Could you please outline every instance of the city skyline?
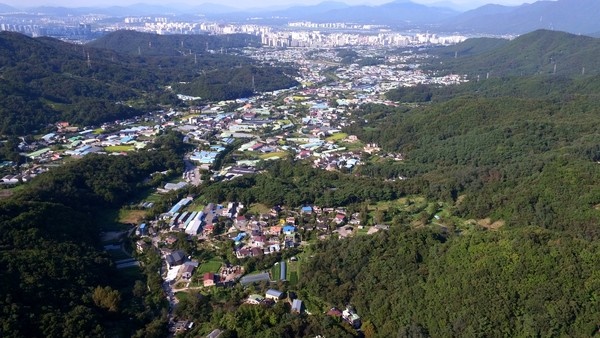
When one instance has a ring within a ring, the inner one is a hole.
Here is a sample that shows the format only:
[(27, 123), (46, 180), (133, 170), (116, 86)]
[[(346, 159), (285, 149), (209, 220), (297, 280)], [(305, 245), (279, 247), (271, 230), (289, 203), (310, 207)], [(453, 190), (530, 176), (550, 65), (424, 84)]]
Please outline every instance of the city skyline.
[[(269, 7), (280, 8), (295, 6), (315, 5), (326, 1), (323, 0), (312, 0), (299, 2), (298, 0), (286, 0), (282, 1), (274, 0), (263, 0), (255, 1), (243, 4), (236, 0), (222, 0), (218, 1), (210, 0), (178, 0), (168, 3), (158, 0), (122, 0), (118, 1), (114, 0), (105, 1), (99, 0), (89, 0), (78, 2), (75, 5), (72, 0), (28, 0), (24, 2), (16, 0), (5, 0), (0, 3), (21, 9), (39, 6), (85, 7), (91, 6), (96, 7), (127, 6), (138, 4), (159, 5), (167, 7), (172, 6), (199, 6), (203, 4), (212, 4), (230, 7), (238, 9), (267, 8)], [(449, 1), (439, 0), (412, 0), (412, 2), (426, 5), (453, 8), (465, 10), (476, 8), (489, 3), (511, 6), (534, 2), (535, 1), (512, 0), (453, 0)], [(345, 0), (341, 1), (334, 1), (345, 3), (349, 5), (369, 5), (374, 6), (392, 2), (389, 0)]]

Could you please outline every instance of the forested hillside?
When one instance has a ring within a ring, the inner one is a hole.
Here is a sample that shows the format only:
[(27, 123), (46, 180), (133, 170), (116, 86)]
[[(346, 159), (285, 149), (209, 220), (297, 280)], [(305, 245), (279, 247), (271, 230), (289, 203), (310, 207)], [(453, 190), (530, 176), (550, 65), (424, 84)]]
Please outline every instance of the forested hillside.
[[(424, 193), (435, 198), (458, 202), (458, 213), (466, 217), (502, 219), (512, 226), (532, 225), (575, 233), (586, 238), (598, 238), (600, 234), (598, 209), (600, 175), (597, 162), (600, 157), (600, 139), (596, 88), (600, 85), (600, 78), (589, 78), (575, 81), (558, 77), (536, 77), (527, 79), (515, 78), (481, 82), (482, 91), (472, 90), (479, 84), (467, 84), (454, 88), (452, 95), (432, 89), (433, 103), (416, 108), (391, 108), (380, 106), (367, 106), (357, 113), (357, 122), (346, 131), (356, 134), (367, 142), (377, 142), (387, 150), (404, 152), (407, 160), (401, 165), (381, 163), (366, 166), (360, 169), (363, 175), (391, 178), (401, 176), (420, 182)], [(369, 120), (368, 125), (360, 121)]]
[(196, 97), (209, 98), (212, 100), (228, 100), (252, 96), (256, 92), (265, 92), (285, 88), (290, 88), (299, 84), (293, 77), (297, 73), (295, 69), (288, 67), (273, 68), (271, 67), (259, 67), (251, 65), (238, 66), (228, 69), (213, 69), (203, 73), (190, 83), (178, 83), (172, 88), (180, 93)]
[(113, 50), (122, 54), (152, 56), (177, 56), (189, 54), (209, 54), (214, 51), (220, 54), (231, 49), (240, 49), (246, 47), (260, 47), (260, 38), (254, 35), (244, 34), (212, 35), (160, 35), (127, 30), (122, 30), (111, 33), (87, 44), (90, 47)]
[(544, 30), (540, 30), (522, 35), (509, 42), (503, 43), (499, 41), (488, 39), (476, 39), (468, 40), (455, 46), (440, 49), (434, 52), (441, 56), (441, 63), (433, 63), (430, 67), (435, 69), (469, 75), (473, 81), (478, 76), (483, 79), (489, 76), (495, 77), (510, 76), (526, 76), (538, 74), (556, 74), (565, 76), (596, 75), (600, 74), (600, 60), (596, 57), (600, 51), (600, 39), (584, 36), (579, 36), (563, 32)]
[(600, 263), (600, 247), (598, 243), (574, 238), (568, 234), (527, 227), (519, 230), (481, 231), (456, 236), (432, 230), (397, 227), (385, 233), (342, 240), (332, 240), (318, 244), (310, 253), (315, 256), (304, 266), (300, 286), (308, 293), (338, 307), (352, 304), (368, 323), (363, 329), (373, 337), (465, 337), (548, 336), (591, 337), (598, 331), (600, 276), (597, 268)]
[[(159, 37), (151, 34), (140, 35), (155, 41), (157, 54), (130, 55), (128, 50), (115, 50), (70, 44), (49, 38), (33, 39), (16, 33), (2, 32), (0, 36), (0, 99), (4, 103), (0, 108), (0, 134), (25, 135), (61, 120), (80, 125), (90, 125), (126, 118), (158, 108), (160, 104), (177, 103), (176, 93), (166, 90), (167, 86), (182, 82), (202, 82), (200, 94), (204, 100), (233, 99), (251, 95), (256, 91), (281, 89), (293, 86), (297, 83), (289, 77), (295, 73), (292, 69), (262, 68), (251, 72), (256, 74), (253, 87), (252, 81), (241, 81), (240, 77), (247, 78), (248, 70), (256, 69), (251, 59), (235, 55), (203, 53), (197, 55), (184, 52), (173, 55), (171, 45), (180, 43), (180, 36)], [(244, 37), (232, 36), (229, 43), (226, 37), (206, 40), (219, 45), (232, 45), (240, 47), (253, 42)], [(142, 38), (136, 33), (117, 33), (115, 37), (122, 46), (133, 46)], [(233, 90), (224, 95), (222, 90), (229, 81), (238, 81), (242, 83), (241, 90)], [(184, 41), (196, 41), (196, 45), (204, 42), (208, 37), (198, 37), (198, 41), (186, 37)], [(112, 46), (110, 34), (102, 45)], [(225, 80), (215, 74), (228, 74)]]
[[(118, 274), (110, 258), (99, 248), (100, 234), (99, 219), (111, 208), (117, 208), (138, 190), (145, 186), (143, 182), (151, 173), (168, 169), (181, 170), (182, 143), (181, 135), (171, 134), (161, 137), (153, 146), (157, 151), (132, 154), (126, 157), (90, 156), (63, 166), (41, 176), (16, 195), (0, 203), (0, 309), (0, 336), (5, 337), (79, 337), (130, 336), (153, 321), (159, 325), (149, 325), (149, 332), (139, 331), (139, 337), (151, 336), (150, 331), (157, 330), (159, 336), (163, 336), (165, 328), (161, 314), (163, 298), (160, 278), (135, 283), (143, 285), (134, 292), (134, 282)], [(156, 262), (147, 262), (146, 267), (154, 273), (161, 263), (157, 256)]]

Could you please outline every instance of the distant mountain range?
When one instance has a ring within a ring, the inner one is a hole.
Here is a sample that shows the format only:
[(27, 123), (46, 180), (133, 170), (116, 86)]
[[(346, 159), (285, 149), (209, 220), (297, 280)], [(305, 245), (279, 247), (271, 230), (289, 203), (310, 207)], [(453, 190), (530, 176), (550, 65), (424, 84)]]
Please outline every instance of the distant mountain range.
[(539, 29), (559, 30), (576, 34), (589, 34), (600, 32), (600, 0), (558, 0), (556, 1), (538, 1), (531, 4), (525, 4), (515, 7), (495, 5), (488, 5), (463, 13), (444, 22), (440, 28), (453, 31), (502, 34), (520, 34)]
[[(94, 13), (118, 17), (140, 15), (202, 15), (209, 19), (239, 21), (245, 21), (251, 18), (258, 23), (276, 23), (283, 24), (290, 21), (343, 22), (365, 24), (380, 24), (402, 29), (419, 28), (439, 32), (499, 34), (521, 34), (538, 29), (558, 30), (578, 34), (600, 34), (600, 0), (547, 0), (516, 6), (486, 5), (463, 13), (449, 8), (450, 3), (441, 2), (436, 6), (421, 5), (407, 0), (397, 0), (382, 5), (372, 6), (363, 5), (351, 6), (341, 2), (328, 1), (315, 5), (299, 5), (286, 8), (257, 8), (241, 10), (216, 3), (208, 3), (197, 5), (153, 5), (139, 4), (128, 6), (65, 8), (67, 7), (38, 7), (25, 9), (27, 12), (44, 13), (61, 16)], [(24, 11), (0, 4), (0, 13)]]

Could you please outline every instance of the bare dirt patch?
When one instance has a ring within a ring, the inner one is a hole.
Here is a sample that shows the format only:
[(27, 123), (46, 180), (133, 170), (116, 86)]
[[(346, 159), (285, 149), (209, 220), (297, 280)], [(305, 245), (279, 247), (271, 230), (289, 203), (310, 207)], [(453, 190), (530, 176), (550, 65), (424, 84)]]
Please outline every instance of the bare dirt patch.
[(494, 222), (492, 222), (490, 218), (486, 218), (484, 219), (478, 220), (477, 223), (478, 225), (489, 230), (497, 230), (506, 224), (503, 220), (498, 220)]
[(0, 199), (5, 199), (10, 197), (13, 193), (12, 191), (7, 189), (2, 189), (4, 190), (0, 190)]
[(143, 210), (123, 210), (119, 213), (119, 217), (118, 221), (119, 223), (128, 224), (138, 224), (143, 220), (146, 215), (147, 212)]

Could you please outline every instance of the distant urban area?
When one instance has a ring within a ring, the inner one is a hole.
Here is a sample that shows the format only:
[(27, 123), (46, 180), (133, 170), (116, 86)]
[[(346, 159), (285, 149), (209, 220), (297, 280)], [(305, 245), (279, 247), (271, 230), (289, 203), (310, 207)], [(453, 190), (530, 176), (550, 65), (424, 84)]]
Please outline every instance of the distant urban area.
[(183, 18), (168, 16), (136, 16), (112, 17), (107, 15), (93, 14), (74, 16), (59, 16), (41, 13), (5, 13), (0, 16), (0, 30), (17, 32), (34, 37), (48, 36), (74, 43), (86, 43), (116, 30), (132, 30), (164, 35), (171, 34), (209, 34), (218, 35), (242, 33), (258, 36), (263, 46), (278, 47), (332, 47), (355, 46), (390, 46), (394, 47), (413, 46), (449, 45), (463, 41), (468, 37), (461, 35), (443, 35), (417, 30), (409, 32), (396, 31), (385, 25), (356, 24), (344, 22), (318, 23), (307, 21), (292, 21), (285, 24), (274, 25), (229, 23), (222, 21), (207, 21), (201, 17)]

